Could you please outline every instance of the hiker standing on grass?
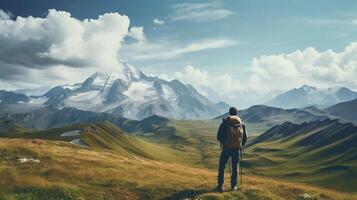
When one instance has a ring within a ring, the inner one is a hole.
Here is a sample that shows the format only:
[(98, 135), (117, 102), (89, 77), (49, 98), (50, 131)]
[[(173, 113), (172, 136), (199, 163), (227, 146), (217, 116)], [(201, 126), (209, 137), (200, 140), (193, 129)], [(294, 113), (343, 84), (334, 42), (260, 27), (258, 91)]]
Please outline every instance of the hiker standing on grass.
[(220, 142), (222, 149), (219, 162), (218, 181), (217, 191), (222, 193), (222, 188), (224, 180), (224, 171), (227, 161), (231, 158), (232, 169), (231, 176), (231, 190), (238, 190), (237, 183), (237, 168), (239, 160), (239, 153), (247, 140), (247, 135), (244, 123), (237, 114), (238, 110), (234, 107), (229, 108), (229, 116), (223, 119), (222, 123), (220, 124), (219, 129), (217, 135), (217, 140)]

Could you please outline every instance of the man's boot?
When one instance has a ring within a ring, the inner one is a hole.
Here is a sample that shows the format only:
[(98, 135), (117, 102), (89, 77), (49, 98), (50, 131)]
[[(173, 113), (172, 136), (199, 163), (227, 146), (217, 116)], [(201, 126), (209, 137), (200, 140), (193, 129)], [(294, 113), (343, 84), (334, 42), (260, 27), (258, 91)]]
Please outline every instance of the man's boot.
[(223, 191), (222, 186), (217, 186), (216, 190), (217, 192), (222, 193)]

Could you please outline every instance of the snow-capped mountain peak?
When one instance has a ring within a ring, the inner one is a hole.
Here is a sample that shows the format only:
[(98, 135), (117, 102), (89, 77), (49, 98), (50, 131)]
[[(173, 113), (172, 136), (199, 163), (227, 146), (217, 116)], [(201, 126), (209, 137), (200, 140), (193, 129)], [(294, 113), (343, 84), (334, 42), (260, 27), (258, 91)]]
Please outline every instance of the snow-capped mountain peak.
[(124, 66), (122, 70), (123, 70), (124, 80), (125, 81), (127, 82), (132, 81), (138, 80), (140, 79), (142, 74), (143, 74), (137, 67), (130, 65), (127, 63), (123, 63), (123, 67)]
[(317, 90), (317, 88), (312, 86), (306, 85), (307, 84), (303, 85), (303, 86), (298, 89), (300, 89), (308, 93), (310, 93)]
[(177, 80), (168, 81), (155, 77), (147, 76), (137, 68), (124, 62), (121, 72), (105, 73), (96, 72), (81, 83), (54, 87), (42, 96), (46, 99), (45, 105), (49, 105), (56, 108), (73, 107), (82, 110), (86, 110), (96, 112), (106, 112), (129, 118), (140, 119), (154, 115), (160, 115), (175, 118), (209, 118), (226, 112), (228, 106), (220, 104), (215, 104), (203, 96), (190, 85), (186, 85)]

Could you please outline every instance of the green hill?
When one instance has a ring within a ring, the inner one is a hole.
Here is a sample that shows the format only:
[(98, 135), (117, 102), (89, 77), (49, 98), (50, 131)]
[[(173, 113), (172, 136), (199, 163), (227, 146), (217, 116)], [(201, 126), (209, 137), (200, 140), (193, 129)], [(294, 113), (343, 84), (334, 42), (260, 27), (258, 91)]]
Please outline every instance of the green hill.
[[(151, 162), (156, 163), (158, 168), (174, 162), (176, 166), (167, 170), (171, 172), (180, 174), (179, 169), (192, 170), (198, 169), (206, 171), (210, 174), (210, 178), (197, 177), (194, 181), (184, 175), (180, 177), (170, 177), (179, 180), (171, 181), (182, 184), (180, 179), (189, 180), (192, 187), (201, 181), (206, 182), (209, 178), (210, 186), (204, 186), (202, 193), (196, 187), (191, 195), (195, 196), (202, 194), (204, 198), (235, 198), (234, 194), (228, 193), (220, 195), (210, 193), (215, 184), (217, 166), (219, 154), (219, 145), (216, 139), (216, 133), (220, 120), (176, 120), (157, 116), (153, 116), (140, 121), (117, 118), (113, 123), (119, 124), (121, 128), (117, 127), (109, 122), (82, 124), (23, 134), (9, 134), (8, 137), (19, 137), (30, 139), (36, 143), (37, 139), (52, 140), (49, 144), (58, 144), (78, 150), (91, 152), (95, 154), (100, 153), (122, 156), (124, 160), (141, 160), (137, 167), (149, 174), (153, 172), (152, 168), (146, 170), (142, 163)], [(251, 141), (245, 152), (245, 172), (251, 182), (247, 190), (252, 186), (254, 188), (255, 175), (274, 178), (285, 187), (292, 180), (299, 186), (305, 183), (329, 188), (349, 192), (355, 192), (356, 157), (354, 143), (356, 142), (354, 125), (333, 120), (325, 120), (298, 124), (288, 122), (275, 126)], [(269, 193), (272, 200), (285, 197), (276, 193), (276, 188), (270, 188)], [(171, 195), (179, 195), (184, 194), (189, 196), (189, 187), (178, 189)], [(159, 193), (161, 186), (157, 185), (150, 189)], [(137, 173), (133, 171), (126, 171), (124, 163), (119, 168), (128, 173)], [(130, 180), (142, 186), (144, 180)], [(257, 178), (262, 184), (270, 178)], [(298, 194), (288, 190), (294, 195), (289, 199), (296, 199)], [(298, 192), (304, 191), (312, 185), (308, 185)], [(93, 163), (90, 168), (97, 169)], [(103, 164), (109, 165), (106, 160)], [(265, 187), (262, 193), (267, 192)]]
[[(158, 145), (151, 143), (130, 135), (116, 126), (108, 122), (102, 122), (104, 123), (80, 124), (59, 128), (47, 129), (47, 130), (15, 134), (9, 133), (2, 136), (4, 137), (34, 139), (40, 139), (62, 141), (66, 141), (84, 148), (100, 150), (108, 150), (117, 152), (123, 155), (127, 155), (138, 156), (152, 159), (169, 161), (178, 160), (177, 157), (182, 157), (179, 152), (173, 150), (162, 145)], [(181, 161), (185, 163), (185, 160)]]
[(11, 120), (3, 117), (1, 118), (0, 119), (0, 136), (9, 133), (16, 134), (30, 132), (31, 130), (32, 129), (25, 128)]
[(357, 127), (351, 123), (343, 123), (336, 120), (328, 120), (310, 122), (301, 124), (294, 124), (290, 122), (286, 122), (270, 129), (256, 138), (251, 142), (246, 150), (246, 156), (247, 160), (246, 165), (250, 168), (252, 173), (262, 175), (310, 183), (349, 192), (357, 191), (356, 183), (357, 177)]
[(92, 199), (131, 199), (236, 199), (245, 199), (268, 200), (283, 199), (292, 200), (305, 198), (314, 199), (357, 199), (351, 194), (345, 194), (331, 190), (323, 189), (299, 183), (293, 183), (277, 179), (272, 179), (248, 175), (244, 175), (244, 184), (240, 191), (228, 192), (226, 187), (224, 194), (213, 193), (216, 182), (216, 171), (195, 168), (173, 162), (161, 162), (145, 158), (118, 154), (117, 151), (104, 151), (100, 149), (94, 149), (82, 148), (64, 141), (56, 141), (36, 139), (0, 139), (0, 192), (0, 199), (45, 199), (57, 200)]

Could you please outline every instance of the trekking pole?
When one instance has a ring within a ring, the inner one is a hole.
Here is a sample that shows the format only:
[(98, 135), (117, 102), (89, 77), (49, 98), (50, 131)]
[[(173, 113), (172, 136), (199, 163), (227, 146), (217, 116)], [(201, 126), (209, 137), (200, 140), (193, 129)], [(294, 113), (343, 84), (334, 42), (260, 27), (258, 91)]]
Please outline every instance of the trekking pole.
[(228, 161), (229, 169), (230, 177), (232, 177), (231, 163), (231, 159), (230, 157)]
[(243, 151), (241, 148), (240, 155), (241, 153), (240, 158), (240, 172), (241, 182), (241, 186), (243, 183)]

